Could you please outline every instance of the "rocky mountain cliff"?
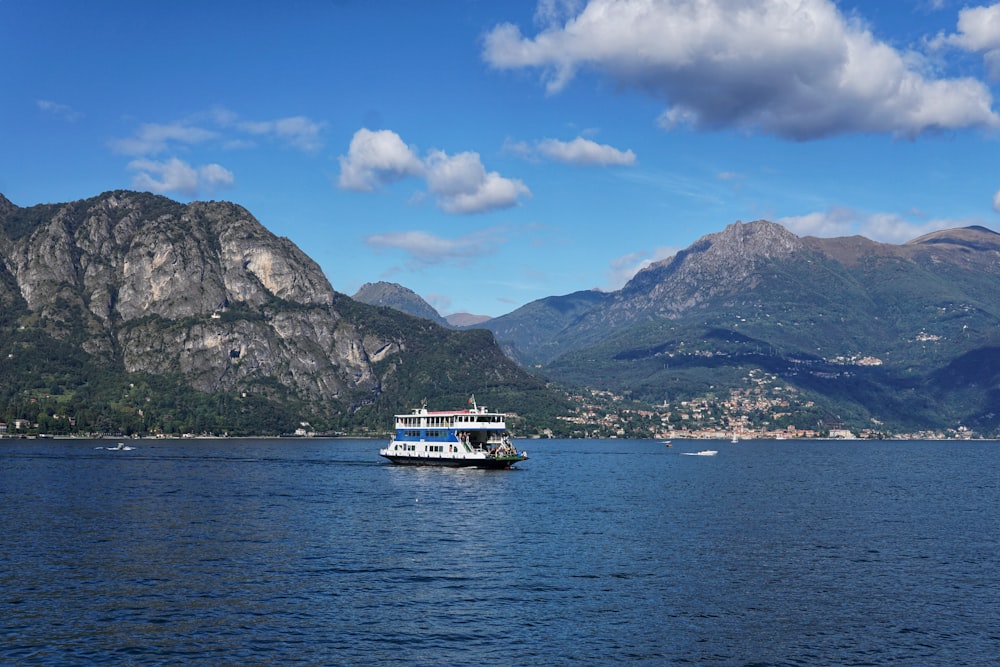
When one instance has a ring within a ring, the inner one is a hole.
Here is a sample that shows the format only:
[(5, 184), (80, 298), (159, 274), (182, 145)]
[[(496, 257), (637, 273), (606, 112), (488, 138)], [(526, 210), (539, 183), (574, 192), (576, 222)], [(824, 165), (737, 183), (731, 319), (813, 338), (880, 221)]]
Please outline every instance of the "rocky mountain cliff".
[[(169, 377), (197, 392), (258, 400), (253, 409), (280, 411), (294, 424), (296, 418), (336, 423), (335, 415), (352, 414), (365, 407), (380, 406), (384, 414), (426, 396), (463, 400), (472, 390), (483, 395), (485, 387), (514, 394), (539, 390), (541, 384), (505, 359), (489, 335), (447, 331), (431, 323), (357, 303), (334, 291), (316, 263), (288, 240), (271, 235), (245, 208), (226, 202), (198, 202), (185, 205), (155, 195), (118, 191), (81, 201), (19, 208), (0, 195), (0, 351), (0, 370), (20, 388), (20, 394), (5, 386), (8, 406), (34, 391), (51, 397), (50, 384), (60, 384), (63, 402), (79, 398), (90, 374), (101, 374), (105, 384), (137, 377)], [(451, 384), (432, 377), (425, 366), (433, 352), (448, 358)]]

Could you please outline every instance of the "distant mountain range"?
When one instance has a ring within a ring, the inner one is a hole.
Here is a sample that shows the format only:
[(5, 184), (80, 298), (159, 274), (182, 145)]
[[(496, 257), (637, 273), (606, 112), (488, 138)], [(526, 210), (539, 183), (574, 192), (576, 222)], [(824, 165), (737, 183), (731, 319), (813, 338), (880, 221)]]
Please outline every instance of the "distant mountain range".
[(775, 223), (758, 221), (728, 225), (723, 231), (706, 236), (678, 254), (642, 270), (618, 292), (585, 291), (544, 298), (478, 326), (490, 329), (507, 354), (524, 366), (568, 386), (585, 386), (617, 392), (650, 403), (753, 394), (760, 396), (770, 419), (825, 422), (890, 430), (969, 428), (997, 434), (1000, 418), (1000, 234), (978, 226), (932, 233), (901, 245), (877, 243), (862, 237), (823, 239), (797, 236)]
[(432, 407), (461, 407), (474, 392), (481, 402), (542, 419), (534, 406), (566, 406), (543, 383), (506, 358), (487, 331), (456, 331), (388, 309), (369, 306), (334, 291), (316, 263), (287, 239), (275, 237), (240, 206), (221, 202), (183, 204), (155, 195), (118, 191), (81, 201), (21, 208), (0, 197), (0, 422), (26, 421), (51, 434), (70, 431), (275, 433), (297, 430), (305, 422), (319, 430), (391, 428), (391, 415), (427, 399)]
[(45, 432), (89, 431), (273, 433), (300, 428), (385, 430), (393, 413), (427, 400), (434, 406), (457, 407), (469, 397), (523, 415), (520, 433), (559, 431), (572, 406), (552, 382), (580, 395), (577, 410), (599, 393), (613, 396), (623, 414), (655, 415), (676, 425), (736, 403), (747, 424), (809, 428), (837, 425), (886, 432), (945, 428), (1000, 436), (1000, 235), (980, 226), (936, 232), (897, 246), (857, 237), (826, 239), (800, 237), (767, 220), (735, 224), (640, 272), (618, 292), (583, 291), (544, 298), (486, 322), (444, 318), (410, 289), (389, 283), (367, 283), (352, 299), (333, 290), (314, 261), (286, 239), (273, 236), (242, 207), (220, 202), (181, 204), (155, 195), (118, 191), (81, 201), (20, 208), (0, 196), (0, 420), (28, 420)]

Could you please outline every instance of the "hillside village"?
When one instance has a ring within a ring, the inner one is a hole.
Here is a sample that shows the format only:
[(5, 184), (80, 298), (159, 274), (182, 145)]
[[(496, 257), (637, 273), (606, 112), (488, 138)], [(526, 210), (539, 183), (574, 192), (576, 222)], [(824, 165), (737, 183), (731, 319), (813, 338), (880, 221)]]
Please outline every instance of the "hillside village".
[[(730, 390), (726, 396), (707, 395), (694, 399), (675, 402), (666, 401), (656, 406), (645, 406), (625, 396), (602, 390), (574, 394), (569, 397), (582, 407), (577, 413), (562, 419), (575, 427), (569, 429), (574, 437), (612, 438), (695, 439), (912, 439), (970, 439), (978, 437), (975, 432), (959, 424), (951, 429), (905, 433), (890, 433), (874, 422), (871, 428), (852, 430), (837, 421), (816, 420), (814, 424), (796, 423), (792, 415), (808, 415), (814, 404), (802, 398), (794, 387), (780, 384), (777, 376), (753, 369), (747, 376), (749, 386)], [(857, 364), (870, 364), (878, 362), (870, 358), (854, 360)]]

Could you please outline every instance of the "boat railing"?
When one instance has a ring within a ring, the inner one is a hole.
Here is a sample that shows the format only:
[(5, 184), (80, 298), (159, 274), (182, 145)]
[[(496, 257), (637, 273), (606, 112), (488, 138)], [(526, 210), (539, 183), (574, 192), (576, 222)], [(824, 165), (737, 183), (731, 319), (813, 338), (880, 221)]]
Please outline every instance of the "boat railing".
[(515, 457), (518, 456), (518, 450), (508, 441), (489, 451), (489, 456), (493, 458)]

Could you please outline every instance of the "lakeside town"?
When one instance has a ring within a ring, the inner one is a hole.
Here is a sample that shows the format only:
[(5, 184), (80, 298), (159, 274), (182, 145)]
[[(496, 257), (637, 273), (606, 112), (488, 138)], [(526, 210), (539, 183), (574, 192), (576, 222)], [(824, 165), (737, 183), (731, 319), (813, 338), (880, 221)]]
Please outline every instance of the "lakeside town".
[(811, 401), (803, 400), (796, 388), (779, 384), (777, 376), (754, 370), (748, 374), (748, 387), (730, 390), (724, 397), (711, 394), (694, 399), (646, 406), (613, 392), (597, 390), (571, 395), (571, 399), (581, 407), (575, 415), (560, 418), (575, 427), (570, 429), (573, 437), (600, 438), (703, 439), (741, 440), (764, 439), (901, 439), (922, 440), (979, 439), (984, 437), (962, 424), (952, 428), (904, 433), (890, 432), (877, 422), (866, 428), (852, 429), (840, 421), (817, 419), (815, 424), (796, 424), (794, 415), (807, 415), (815, 406)]
[[(742, 440), (771, 439), (783, 440), (820, 439), (846, 440), (869, 439), (925, 440), (990, 439), (963, 425), (956, 425), (952, 428), (904, 433), (892, 432), (876, 421), (866, 428), (850, 428), (839, 420), (823, 419), (813, 402), (803, 398), (799, 390), (780, 381), (778, 376), (755, 369), (748, 372), (744, 388), (730, 389), (726, 395), (711, 393), (693, 399), (673, 401), (665, 400), (657, 405), (650, 405), (610, 391), (593, 389), (567, 393), (567, 397), (576, 408), (573, 414), (558, 417), (561, 427), (532, 429), (521, 422), (520, 438), (652, 439), (665, 440), (682, 439)], [(22, 418), (0, 423), (0, 438), (45, 438), (54, 436), (45, 429), (54, 420), (75, 428), (76, 420), (70, 415), (52, 415), (48, 425)], [(301, 422), (297, 429), (281, 437), (387, 437), (390, 431), (362, 429), (358, 432), (319, 433), (307, 422)], [(195, 438), (228, 437), (225, 433), (174, 433), (152, 432), (142, 436), (157, 438)], [(109, 438), (135, 437), (116, 432), (82, 433), (60, 431), (56, 437)], [(511, 412), (508, 416), (516, 424), (522, 420)]]

